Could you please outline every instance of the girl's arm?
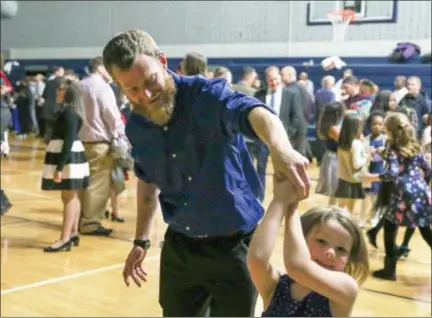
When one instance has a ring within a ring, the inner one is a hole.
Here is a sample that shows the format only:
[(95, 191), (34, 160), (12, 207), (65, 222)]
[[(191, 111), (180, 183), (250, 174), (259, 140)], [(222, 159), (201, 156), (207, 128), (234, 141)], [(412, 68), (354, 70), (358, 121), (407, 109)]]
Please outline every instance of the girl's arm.
[(63, 143), (61, 152), (59, 156), (58, 164), (56, 170), (60, 172), (64, 169), (65, 166), (68, 162), (72, 152), (72, 148), (79, 125), (79, 117), (72, 110), (66, 109), (64, 114), (65, 118), (66, 134)]
[(284, 216), (283, 203), (272, 201), (264, 217), (258, 226), (253, 236), (248, 250), (247, 263), (248, 268), (252, 281), (263, 300), (264, 308), (267, 307), (279, 281), (280, 274), (274, 269), (270, 263), (270, 258), (274, 248), (278, 234)]
[(328, 134), (330, 138), (336, 141), (340, 140), (339, 139), (340, 129), (338, 126), (332, 126), (329, 131), (329, 134)]
[(429, 183), (432, 176), (431, 163), (426, 160), (425, 156), (421, 155), (419, 157), (419, 164), (420, 168), (424, 171), (424, 178), (427, 183)]
[(388, 181), (392, 181), (397, 182), (400, 170), (400, 167), (397, 156), (395, 152), (391, 151), (387, 159), (387, 168), (385, 172), (381, 174), (371, 174), (364, 177), (365, 181), (370, 182), (383, 181), (387, 182)]
[(312, 260), (302, 229), (300, 218), (295, 206), (291, 205), (286, 211), (285, 218), (284, 257), (285, 266), (290, 277), (299, 284), (304, 286), (326, 297), (331, 301), (349, 316), (351, 312), (359, 290), (358, 284), (352, 277), (345, 273), (326, 269), (322, 267)]
[(267, 307), (279, 281), (280, 275), (270, 264), (270, 258), (274, 248), (278, 234), (284, 215), (284, 209), (287, 205), (297, 201), (296, 191), (292, 188), (287, 192), (277, 186), (278, 181), (276, 176), (274, 176), (274, 197), (264, 217), (258, 226), (253, 236), (248, 250), (247, 263), (248, 269), (252, 280), (258, 292), (263, 299), (265, 309)]
[(351, 149), (353, 156), (353, 166), (356, 170), (360, 169), (365, 165), (367, 161), (367, 157), (364, 152), (364, 149), (362, 141), (358, 140), (354, 140), (352, 144), (352, 148)]

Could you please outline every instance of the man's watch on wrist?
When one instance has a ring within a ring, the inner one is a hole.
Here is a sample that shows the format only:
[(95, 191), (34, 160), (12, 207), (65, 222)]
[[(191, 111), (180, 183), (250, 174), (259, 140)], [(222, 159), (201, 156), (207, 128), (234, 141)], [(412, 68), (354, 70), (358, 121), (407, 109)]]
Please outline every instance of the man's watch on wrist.
[(146, 250), (147, 250), (151, 247), (151, 243), (149, 239), (136, 239), (133, 241), (133, 245), (136, 246), (140, 247)]

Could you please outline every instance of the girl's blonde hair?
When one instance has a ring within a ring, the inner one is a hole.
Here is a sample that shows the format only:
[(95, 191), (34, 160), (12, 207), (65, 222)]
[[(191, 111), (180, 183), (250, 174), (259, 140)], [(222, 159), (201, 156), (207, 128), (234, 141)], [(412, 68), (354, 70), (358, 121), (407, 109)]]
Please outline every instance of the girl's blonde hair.
[(343, 209), (336, 206), (326, 206), (324, 207), (318, 207), (310, 209), (301, 216), (302, 229), (305, 237), (307, 237), (315, 227), (325, 223), (331, 220), (335, 220), (349, 232), (353, 240), (349, 258), (345, 268), (344, 272), (353, 277), (358, 283), (360, 285), (367, 279), (369, 271), (369, 263), (367, 247), (361, 229), (350, 213)]
[(413, 126), (406, 115), (401, 113), (395, 113), (386, 117), (384, 125), (391, 134), (391, 136), (388, 136), (388, 146), (392, 148), (396, 151), (402, 156), (407, 158), (412, 157), (419, 154), (421, 149), (420, 145), (416, 137), (416, 132)]

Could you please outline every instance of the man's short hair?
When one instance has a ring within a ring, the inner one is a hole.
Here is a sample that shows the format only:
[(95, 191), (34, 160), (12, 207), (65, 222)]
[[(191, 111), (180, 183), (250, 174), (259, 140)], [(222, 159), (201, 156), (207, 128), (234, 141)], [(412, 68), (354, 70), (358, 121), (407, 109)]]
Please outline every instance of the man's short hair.
[(279, 67), (273, 65), (271, 66), (270, 66), (265, 69), (265, 73), (266, 75), (271, 71), (275, 71), (279, 73), (280, 73), (280, 71)]
[(242, 73), (241, 77), (242, 79), (255, 73), (256, 73), (256, 72), (255, 68), (247, 66), (242, 69)]
[(348, 84), (355, 85), (359, 84), (359, 79), (358, 81), (357, 77), (353, 76), (348, 76), (347, 78), (343, 79), (342, 84)]
[(124, 70), (129, 70), (132, 66), (136, 58), (136, 56), (141, 54), (156, 58), (160, 57), (160, 51), (154, 39), (146, 32), (141, 30), (134, 29), (120, 33), (113, 37), (105, 46), (103, 50), (103, 64), (110, 75), (113, 76), (112, 71), (114, 66)]
[(207, 71), (208, 64), (207, 62), (207, 58), (201, 54), (199, 53), (194, 52), (186, 54), (186, 55), (183, 61), (183, 67), (185, 75), (191, 76), (200, 74), (205, 76)]
[(103, 57), (102, 59), (101, 55), (90, 60), (89, 63), (88, 68), (90, 73), (95, 73), (99, 67), (104, 65), (103, 61)]

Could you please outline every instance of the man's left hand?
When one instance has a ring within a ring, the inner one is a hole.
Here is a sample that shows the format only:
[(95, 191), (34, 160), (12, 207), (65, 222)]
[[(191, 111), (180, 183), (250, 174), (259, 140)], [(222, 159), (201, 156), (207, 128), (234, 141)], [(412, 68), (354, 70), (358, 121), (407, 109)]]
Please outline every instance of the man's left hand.
[(309, 163), (308, 159), (304, 157), (298, 152), (291, 148), (292, 149), (270, 149), (270, 154), (272, 161), (274, 169), (275, 174), (279, 176), (283, 175), (292, 183), (294, 187), (297, 191), (298, 199), (301, 200), (305, 199), (309, 196), (311, 183), (306, 171), (306, 168)]

